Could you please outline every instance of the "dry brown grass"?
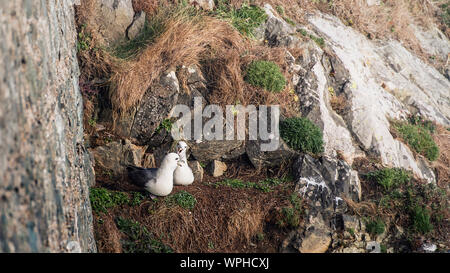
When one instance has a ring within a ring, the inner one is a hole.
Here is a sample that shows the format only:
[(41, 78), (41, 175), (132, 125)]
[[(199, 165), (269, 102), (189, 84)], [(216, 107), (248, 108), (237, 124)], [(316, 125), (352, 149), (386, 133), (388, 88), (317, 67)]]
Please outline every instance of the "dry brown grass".
[(436, 132), (433, 136), (434, 141), (435, 141), (439, 148), (440, 152), (439, 158), (432, 164), (435, 169), (437, 174), (437, 185), (443, 189), (450, 190), (450, 132), (444, 127), (440, 125), (437, 125)]
[(170, 68), (175, 68), (182, 65), (191, 65), (198, 64), (202, 55), (209, 51), (216, 51), (229, 48), (240, 48), (243, 44), (239, 34), (227, 23), (210, 17), (188, 14), (191, 9), (182, 9), (174, 12), (168, 9), (164, 9), (155, 16), (161, 16), (164, 21), (165, 31), (135, 59), (122, 63), (113, 73), (111, 79), (111, 102), (115, 110), (120, 113), (124, 113), (139, 102), (145, 92), (154, 81), (159, 78), (162, 73)]

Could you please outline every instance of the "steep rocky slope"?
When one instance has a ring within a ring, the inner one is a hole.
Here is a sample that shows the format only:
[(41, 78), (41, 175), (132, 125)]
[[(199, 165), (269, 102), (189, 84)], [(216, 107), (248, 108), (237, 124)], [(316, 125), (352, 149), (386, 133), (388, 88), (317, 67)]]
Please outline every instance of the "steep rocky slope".
[(74, 22), (74, 10), (71, 1), (3, 1), (0, 5), (0, 34), (3, 38), (0, 48), (0, 235), (0, 252), (96, 252), (96, 246), (93, 236), (91, 207), (89, 201), (89, 186), (94, 182), (94, 176), (91, 159), (84, 145), (82, 115), (83, 103), (78, 84), (79, 70), (76, 55), (76, 39), (77, 35)]

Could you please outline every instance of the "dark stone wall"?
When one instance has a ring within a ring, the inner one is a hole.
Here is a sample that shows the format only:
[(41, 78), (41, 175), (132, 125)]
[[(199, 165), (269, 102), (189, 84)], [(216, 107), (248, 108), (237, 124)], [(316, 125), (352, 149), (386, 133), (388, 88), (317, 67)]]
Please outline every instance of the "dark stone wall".
[(77, 37), (74, 19), (74, 10), (72, 1), (47, 0), (0, 1), (0, 82), (0, 252), (95, 252), (96, 248), (92, 228), (92, 216), (89, 198), (89, 186), (95, 181), (91, 159), (84, 145), (82, 117), (82, 99), (78, 83), (79, 72), (76, 55), (76, 45)]

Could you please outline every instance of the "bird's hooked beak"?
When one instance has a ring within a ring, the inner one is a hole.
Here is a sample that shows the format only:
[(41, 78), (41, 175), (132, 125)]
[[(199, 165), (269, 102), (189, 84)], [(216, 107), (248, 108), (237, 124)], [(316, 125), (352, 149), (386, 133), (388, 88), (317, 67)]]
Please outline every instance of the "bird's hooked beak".
[(181, 161), (178, 161), (177, 164), (178, 167), (182, 167)]
[(180, 147), (179, 149), (178, 147), (178, 154), (181, 154), (183, 150), (184, 149)]

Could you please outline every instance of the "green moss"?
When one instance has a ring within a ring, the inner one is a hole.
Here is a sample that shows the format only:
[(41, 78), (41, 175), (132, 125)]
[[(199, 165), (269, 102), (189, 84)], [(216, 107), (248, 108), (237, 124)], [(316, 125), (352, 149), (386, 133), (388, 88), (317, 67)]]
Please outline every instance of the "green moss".
[(164, 25), (162, 20), (158, 17), (154, 17), (154, 19), (150, 21), (146, 21), (143, 28), (140, 32), (135, 38), (121, 44), (112, 50), (115, 56), (121, 59), (127, 59), (136, 56), (140, 51), (140, 50), (144, 48), (155, 41), (155, 39), (163, 33), (165, 29), (165, 25)]
[(380, 252), (383, 253), (387, 253), (387, 249), (386, 245), (382, 244), (380, 246)]
[(286, 80), (279, 67), (275, 63), (268, 61), (258, 60), (260, 61), (254, 61), (248, 66), (245, 77), (244, 76), (245, 81), (254, 86), (264, 88), (265, 90), (277, 93), (283, 90), (286, 84)]
[(421, 234), (425, 234), (429, 232), (433, 229), (433, 224), (432, 226), (431, 221), (430, 212), (426, 209), (420, 206), (415, 206), (413, 210), (413, 216), (412, 214), (413, 223), (413, 227), (415, 231), (421, 233)]
[(375, 181), (380, 185), (387, 191), (391, 190), (392, 188), (396, 188), (405, 183), (411, 179), (410, 173), (402, 169), (398, 168), (385, 168), (377, 171), (370, 172), (366, 175), (368, 179)]
[(368, 232), (369, 233), (375, 235), (379, 235), (383, 234), (385, 230), (385, 226), (384, 222), (380, 219), (375, 219), (377, 220), (370, 220), (366, 222), (366, 229)]
[(176, 193), (166, 198), (165, 201), (168, 206), (172, 206), (176, 204), (183, 208), (191, 210), (194, 208), (197, 202), (196, 198), (188, 192), (187, 192), (183, 190)]
[(92, 38), (90, 34), (86, 32), (86, 26), (87, 25), (83, 24), (78, 34), (77, 46), (77, 50), (78, 52), (88, 50), (90, 47), (90, 45)]
[(241, 189), (249, 189), (251, 188), (259, 190), (266, 193), (269, 192), (273, 191), (274, 188), (280, 185), (289, 181), (289, 178), (266, 178), (266, 179), (256, 182), (243, 181), (239, 179), (225, 179), (222, 181), (215, 183), (215, 187), (222, 186), (227, 186), (232, 188)]
[(129, 202), (129, 198), (125, 193), (119, 192), (112, 192), (106, 189), (102, 188), (91, 188), (90, 191), (90, 198), (92, 210), (98, 213), (101, 212), (106, 213), (108, 209), (116, 206), (125, 204)]
[(145, 198), (143, 194), (139, 192), (134, 192), (132, 196), (132, 198), (130, 202), (130, 205), (135, 206), (136, 206), (140, 205)]
[(314, 154), (318, 154), (323, 152), (323, 135), (319, 127), (306, 118), (288, 118), (280, 123), (280, 133), (282, 138), (290, 148), (303, 152), (308, 152)]
[(430, 133), (430, 129), (429, 125), (423, 125), (427, 123), (419, 123), (413, 124), (401, 122), (394, 122), (394, 126), (401, 136), (408, 144), (408, 145), (418, 153), (424, 156), (429, 160), (432, 161), (436, 160), (439, 156), (439, 149), (437, 145), (434, 141)]
[(119, 217), (116, 222), (119, 229), (122, 232), (128, 237), (127, 240), (122, 240), (122, 246), (125, 253), (169, 253), (173, 252), (172, 249), (153, 237), (147, 229), (142, 225), (138, 222), (130, 219)]
[(249, 37), (254, 38), (254, 30), (267, 20), (267, 15), (264, 10), (257, 6), (250, 6), (244, 3), (241, 8), (237, 9), (231, 7), (228, 0), (218, 0), (216, 6), (215, 15), (221, 18), (225, 19), (230, 20), (232, 25), (241, 33)]
[(160, 129), (165, 129), (166, 132), (170, 133), (174, 122), (170, 119), (164, 119), (161, 123), (156, 129), (155, 132), (158, 133), (162, 130)]
[(309, 35), (307, 31), (303, 29), (296, 30), (305, 37), (307, 37), (314, 41), (314, 42), (322, 48), (325, 46), (325, 40), (323, 38), (315, 36), (315, 35), (310, 34)]
[(118, 206), (128, 205), (135, 206), (140, 204), (144, 198), (142, 194), (138, 192), (134, 192), (131, 200), (130, 197), (127, 193), (123, 192), (114, 191), (110, 191), (104, 188), (91, 188), (90, 191), (90, 198), (92, 210), (98, 213), (103, 212), (101, 213), (106, 213), (108, 209)]
[(297, 228), (300, 224), (301, 217), (302, 211), (302, 203), (300, 197), (295, 193), (291, 194), (288, 199), (292, 205), (287, 207), (283, 207), (281, 210), (281, 218), (277, 223), (278, 226), (282, 228), (284, 227)]

